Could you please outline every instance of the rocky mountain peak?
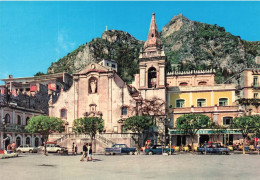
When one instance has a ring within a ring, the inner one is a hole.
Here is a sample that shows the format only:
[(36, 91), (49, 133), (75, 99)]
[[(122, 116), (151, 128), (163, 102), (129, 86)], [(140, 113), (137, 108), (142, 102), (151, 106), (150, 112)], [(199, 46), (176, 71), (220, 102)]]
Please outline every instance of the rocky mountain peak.
[(194, 23), (194, 22), (190, 20), (184, 16), (182, 15), (184, 14), (178, 14), (180, 15), (175, 15), (168, 24), (164, 26), (162, 30), (162, 34), (164, 38), (172, 34), (172, 33), (180, 31), (182, 28), (183, 27), (187, 28)]
[(113, 43), (120, 43), (118, 42), (126, 43), (128, 41), (137, 41), (134, 37), (127, 32), (126, 32), (119, 30), (106, 30), (108, 31), (104, 31), (101, 37), (101, 39), (107, 40), (108, 42)]

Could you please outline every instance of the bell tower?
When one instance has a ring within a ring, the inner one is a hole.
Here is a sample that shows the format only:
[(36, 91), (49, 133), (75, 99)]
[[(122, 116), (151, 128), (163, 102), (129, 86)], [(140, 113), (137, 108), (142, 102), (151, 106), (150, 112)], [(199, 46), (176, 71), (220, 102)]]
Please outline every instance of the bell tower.
[(166, 57), (163, 48), (162, 41), (161, 41), (155, 18), (155, 13), (153, 13), (152, 16), (148, 37), (144, 45), (144, 49), (140, 51), (139, 60), (140, 77), (139, 84), (139, 89), (165, 89), (166, 85), (165, 73)]

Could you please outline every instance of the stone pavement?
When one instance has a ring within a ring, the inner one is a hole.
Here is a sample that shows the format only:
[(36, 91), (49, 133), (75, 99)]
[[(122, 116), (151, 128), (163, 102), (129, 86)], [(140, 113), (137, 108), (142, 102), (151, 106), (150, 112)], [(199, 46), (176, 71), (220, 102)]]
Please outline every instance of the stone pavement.
[(75, 180), (86, 179), (143, 179), (225, 179), (256, 179), (260, 177), (260, 173), (259, 169), (260, 165), (260, 155), (243, 155), (239, 154), (225, 155), (201, 155), (183, 154), (167, 156), (157, 155), (147, 156), (149, 155), (118, 155), (112, 156), (98, 155), (94, 155), (95, 162), (80, 162), (80, 155), (74, 156), (64, 156), (53, 154), (46, 156), (39, 154), (21, 154), (18, 158), (2, 159), (0, 160), (1, 170), (1, 180), (18, 179), (24, 179), (29, 180), (33, 179), (42, 180), (49, 180), (71, 179)]

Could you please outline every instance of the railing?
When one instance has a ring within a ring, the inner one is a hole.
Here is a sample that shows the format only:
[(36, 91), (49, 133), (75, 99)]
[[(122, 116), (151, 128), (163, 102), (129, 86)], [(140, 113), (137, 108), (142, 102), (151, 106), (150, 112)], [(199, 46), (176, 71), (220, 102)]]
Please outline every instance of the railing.
[(260, 88), (260, 84), (256, 83), (252, 83), (251, 86), (253, 88)]
[(101, 136), (103, 135), (97, 134), (96, 137), (96, 139), (102, 142), (108, 146), (112, 146), (113, 144), (117, 144), (116, 143), (110, 140), (105, 137)]
[[(107, 134), (96, 134), (96, 139), (102, 142), (107, 145), (112, 145), (116, 143), (108, 138), (132, 138), (133, 136), (136, 137), (137, 135), (133, 133), (129, 133), (115, 134), (105, 133)], [(86, 134), (53, 134), (49, 136), (53, 138), (59, 138), (54, 141), (54, 142), (59, 143), (69, 138), (86, 138), (90, 139), (91, 138), (90, 135)]]
[(10, 124), (5, 124), (3, 127), (2, 123), (0, 126), (2, 132), (4, 128), (6, 132), (26, 132), (25, 127), (25, 125)]
[[(86, 134), (63, 134), (65, 135), (61, 135), (61, 137), (54, 141), (54, 142), (58, 143), (63, 141), (69, 138), (89, 138), (90, 140), (90, 136)], [(55, 135), (53, 136), (49, 136), (51, 137), (55, 137)]]
[(100, 135), (104, 136), (102, 137), (111, 138), (131, 138), (132, 136), (136, 136), (136, 134), (134, 133), (117, 133), (119, 134), (111, 133), (105, 133)]

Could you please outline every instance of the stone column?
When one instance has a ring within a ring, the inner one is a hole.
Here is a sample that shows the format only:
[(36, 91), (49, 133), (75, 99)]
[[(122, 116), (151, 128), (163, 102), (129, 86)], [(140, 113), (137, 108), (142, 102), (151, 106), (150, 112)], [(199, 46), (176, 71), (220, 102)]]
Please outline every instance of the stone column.
[(3, 149), (4, 144), (3, 141), (3, 135), (4, 135), (2, 131), (1, 133), (1, 139), (0, 137), (1, 143), (1, 148), (0, 149)]
[(14, 131), (12, 134), (13, 141), (11, 142), (10, 140), (10, 143), (15, 142), (16, 142), (16, 139)]
[(22, 141), (21, 145), (26, 144), (25, 138), (25, 134), (23, 132), (22, 134), (22, 138), (21, 143)]
[(79, 104), (78, 99), (78, 94), (79, 92), (78, 91), (80, 90), (78, 89), (79, 87), (78, 88), (79, 84), (78, 80), (79, 82), (79, 77), (74, 77), (73, 81), (74, 79), (74, 119), (77, 119), (78, 117), (78, 102)]
[(16, 124), (15, 121), (16, 117), (15, 116), (15, 110), (12, 110), (12, 117), (11, 121), (12, 119), (11, 124)]

